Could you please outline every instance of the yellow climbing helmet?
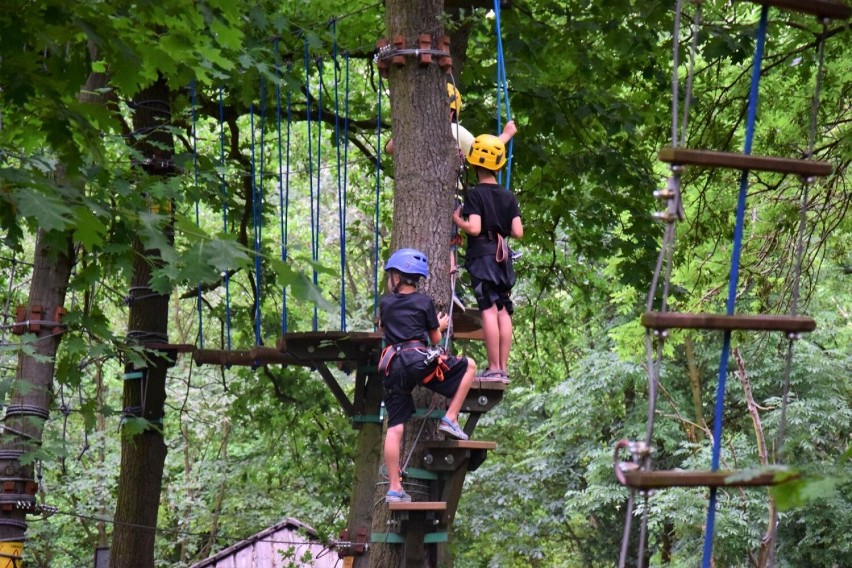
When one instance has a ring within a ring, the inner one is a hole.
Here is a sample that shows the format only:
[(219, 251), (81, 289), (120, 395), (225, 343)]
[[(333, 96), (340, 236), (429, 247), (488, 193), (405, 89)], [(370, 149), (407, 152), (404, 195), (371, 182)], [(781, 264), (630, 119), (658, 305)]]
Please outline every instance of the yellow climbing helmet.
[(468, 163), (472, 165), (482, 167), (494, 171), (500, 170), (506, 164), (506, 151), (504, 143), (496, 136), (489, 134), (483, 134), (476, 137), (466, 158)]
[(452, 83), (447, 83), (447, 90), (450, 108), (455, 110), (457, 117), (460, 113), (461, 107), (461, 96), (459, 92)]

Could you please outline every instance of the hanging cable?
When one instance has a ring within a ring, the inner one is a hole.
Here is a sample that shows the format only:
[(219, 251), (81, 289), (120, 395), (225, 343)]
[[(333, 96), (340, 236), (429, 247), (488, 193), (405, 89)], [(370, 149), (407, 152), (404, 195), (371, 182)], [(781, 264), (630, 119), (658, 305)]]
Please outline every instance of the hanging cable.
[(345, 331), (346, 325), (346, 305), (345, 266), (345, 232), (343, 188), (343, 183), (341, 175), (341, 137), (339, 103), (339, 78), (338, 55), (336, 20), (332, 20), (332, 34), (333, 38), (332, 51), (334, 78), (335, 135), (337, 186), (338, 208), (339, 242), (340, 276), (340, 296), (341, 300), (340, 329)]
[[(321, 156), (322, 134), (323, 83), (323, 67), (322, 58), (317, 58), (318, 81), (317, 130), (317, 169), (316, 192), (315, 236), (313, 254), (314, 265), (313, 274), (313, 282), (315, 287), (318, 287), (318, 271), (316, 267), (319, 261), (319, 252), (321, 233), (320, 234), (321, 204), (321, 183), (322, 161)], [(313, 326), (315, 332), (318, 328), (318, 305), (314, 303)]]
[[(219, 124), (220, 146), (220, 175), (222, 204), (223, 234), (227, 234), (228, 230), (228, 217), (227, 186), (225, 170), (226, 166), (225, 161), (224, 109), (223, 94), (223, 89), (220, 85), (219, 90)], [(230, 284), (230, 274), (226, 269), (222, 274), (225, 290), (225, 343), (227, 351), (231, 349), (231, 325), (230, 294), (229, 290)]]
[[(497, 51), (497, 127), (498, 135), (502, 131), (501, 118), (501, 104), (505, 104), (506, 116), (507, 122), (512, 120), (507, 79), (505, 67), (505, 62), (502, 41), (500, 0), (494, 0), (494, 8)], [(506, 177), (506, 181), (505, 185), (506, 189), (510, 189), (511, 183), (511, 172), (513, 152), (513, 146), (514, 138), (509, 140), (507, 148)], [(502, 172), (498, 172), (498, 181), (502, 184)]]
[(381, 128), (382, 96), (383, 88), (381, 74), (379, 74), (378, 83), (377, 137), (376, 144), (376, 164), (374, 222), (374, 295), (373, 318), (375, 331), (378, 312), (379, 286), (379, 233), (380, 199), (381, 163)]
[[(308, 169), (309, 187), (310, 217), (311, 249), (311, 256), (313, 261), (317, 247), (317, 241), (314, 200), (313, 169), (312, 136), (311, 104), (310, 73), (309, 45), (306, 37), (304, 44), (305, 83), (306, 97), (307, 138), (308, 142)], [(317, 309), (314, 305), (313, 331), (317, 331)], [(317, 274), (316, 265), (313, 266), (313, 283), (317, 283)]]
[[(190, 86), (191, 94), (192, 120), (193, 161), (194, 187), (197, 193), (198, 187), (198, 159), (197, 116), (196, 81), (193, 79)], [(203, 314), (202, 287), (200, 282), (197, 286), (197, 298), (196, 303), (198, 318), (198, 341), (199, 347), (203, 349), (204, 345), (203, 330)], [(196, 225), (200, 228), (200, 209), (198, 197), (196, 198), (195, 205), (195, 215)]]
[[(279, 60), (279, 41), (276, 37), (274, 41), (275, 59), (275, 67), (277, 80), (275, 89), (276, 105), (277, 144), (278, 150), (278, 174), (279, 218), (279, 225), (281, 248), (281, 257), (282, 261), (286, 261), (285, 242), (285, 233), (284, 192), (282, 142), (282, 131), (281, 126), (282, 122), (281, 111), (281, 93), (280, 84), (282, 79)], [(282, 305), (281, 330), (282, 336), (286, 331), (286, 286), (282, 286)]]
[[(768, 6), (763, 4), (758, 27), (746, 121), (746, 130), (743, 154), (747, 155), (751, 153), (755, 126), (759, 87), (768, 16)], [(749, 170), (742, 170), (736, 215), (726, 311), (727, 315), (734, 315), (738, 281)], [(723, 335), (723, 343), (719, 371), (714, 420), (711, 469), (717, 471), (720, 463), (722, 427), (725, 405), (724, 401), (728, 359), (730, 354), (731, 331), (727, 330)], [(712, 561), (712, 551), (714, 536), (717, 488), (713, 486), (710, 490), (702, 564), (703, 568), (710, 568)]]
[[(342, 270), (341, 279), (346, 277), (345, 271), (347, 260), (345, 241), (346, 237), (345, 227), (347, 226), (347, 215), (348, 165), (349, 135), (349, 98), (350, 56), (348, 52), (345, 55), (344, 123), (344, 132), (343, 136), (344, 144), (344, 165), (342, 199), (342, 214), (341, 216), (343, 244), (341, 248), (341, 262)], [(342, 329), (346, 330), (346, 315), (345, 288), (342, 286), (343, 295), (341, 311), (342, 315)]]

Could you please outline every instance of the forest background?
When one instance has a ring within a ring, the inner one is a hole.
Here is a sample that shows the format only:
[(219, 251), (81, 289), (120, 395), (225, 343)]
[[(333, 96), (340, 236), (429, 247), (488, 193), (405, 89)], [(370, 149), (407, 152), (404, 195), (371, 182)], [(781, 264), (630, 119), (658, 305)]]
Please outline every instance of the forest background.
[[(45, 424), (44, 442), (27, 456), (40, 475), (45, 500), (60, 512), (29, 523), (28, 566), (87, 566), (95, 547), (109, 544), (118, 491), (121, 444), (147, 425), (140, 418), (120, 428), (133, 238), (160, 252), (154, 286), (170, 292), (169, 340), (196, 344), (199, 334), (197, 287), (203, 285), (204, 346), (249, 347), (257, 342), (253, 305), (260, 290), (260, 336), (271, 345), (280, 332), (285, 286), (288, 330), (340, 329), (343, 292), (347, 330), (372, 330), (377, 255), (386, 259), (391, 232), (392, 160), (379, 151), (390, 131), (387, 91), (373, 67), (374, 42), (385, 35), (382, 3), (294, 2), (48, 2), (5, 2), (0, 10), (0, 291), (3, 310), (0, 377), (5, 394), (17, 388), (16, 359), (34, 347), (10, 332), (15, 306), (26, 303), (38, 233), (44, 242), (71, 243), (73, 263), (65, 306), (69, 312), (56, 360), (50, 421)], [(456, 521), (454, 550), (458, 566), (610, 566), (618, 553), (626, 494), (612, 476), (612, 446), (620, 437), (639, 438), (644, 430), (646, 382), (639, 317), (662, 235), (651, 192), (664, 184), (668, 169), (655, 160), (658, 149), (669, 143), (673, 2), (610, 0), (593, 3), (525, 0), (503, 11), (503, 39), (513, 115), (519, 126), (511, 178), (528, 229), (519, 249), (512, 382), (507, 398), (481, 422), (477, 437), (496, 440), (499, 448), (469, 480)], [(186, 566), (287, 516), (298, 517), (332, 540), (344, 522), (351, 489), (355, 431), (324, 384), (305, 369), (196, 367), (183, 357), (168, 373), (164, 439), (166, 447), (155, 554), (159, 566)], [(852, 225), (848, 218), (852, 57), (848, 27), (832, 24), (815, 155), (834, 164), (835, 174), (811, 186), (802, 289), (819, 329), (796, 344), (783, 460), (806, 474), (806, 482), (780, 495), (779, 566), (842, 566), (852, 555), (850, 440), (852, 385)], [(688, 139), (690, 147), (740, 151), (757, 8), (747, 3), (704, 2)], [(688, 171), (672, 279), (673, 310), (722, 312), (737, 181), (731, 173)], [(806, 148), (820, 27), (814, 19), (773, 10), (754, 153), (801, 158)], [(715, 334), (676, 333), (667, 344), (654, 462), (661, 467), (707, 469), (719, 342)], [(784, 313), (789, 306), (801, 184), (791, 176), (752, 175), (738, 305), (747, 313)], [(475, 133), (495, 130), (497, 58), (493, 18), (480, 9), (449, 11), (444, 25), (453, 38), (454, 78), (463, 94), (462, 124)], [(653, 565), (694, 566), (700, 553), (707, 498), (701, 489), (658, 492), (651, 501)], [(765, 491), (722, 492), (715, 552), (718, 566), (749, 565), (768, 521)], [(736, 335), (768, 440), (773, 440), (779, 424), (783, 337)], [(737, 382), (731, 382), (724, 443), (726, 464), (742, 468), (758, 463), (755, 431)], [(176, 175), (164, 178), (138, 167), (163, 131), (174, 139)], [(153, 127), (137, 128), (137, 113), (160, 102), (140, 96), (153, 84), (168, 84), (170, 119)], [(281, 261), (279, 149), (289, 150), (288, 261)], [(255, 278), (253, 219), (262, 217), (263, 272)], [(290, 147), (278, 144), (276, 107), (286, 115), (290, 101)], [(482, 362), (483, 346), (471, 342), (457, 347)], [(229, 273), (230, 323), (221, 273)], [(703, 388), (695, 404), (689, 367)], [(257, 186), (265, 194), (262, 210), (252, 209)], [(84, 86), (94, 74), (107, 79), (86, 93)], [(219, 94), (226, 122), (220, 136)], [(345, 238), (346, 263), (340, 261), (341, 235)]]

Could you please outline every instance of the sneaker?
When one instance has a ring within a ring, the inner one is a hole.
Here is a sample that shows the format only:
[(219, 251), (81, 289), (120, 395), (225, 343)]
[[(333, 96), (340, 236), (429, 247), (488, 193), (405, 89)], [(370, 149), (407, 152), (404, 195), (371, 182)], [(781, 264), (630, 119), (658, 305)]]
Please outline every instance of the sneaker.
[(398, 492), (397, 491), (389, 490), (386, 495), (385, 500), (386, 503), (403, 502), (411, 502), (412, 500), (411, 496), (403, 490)]
[(460, 427), (457, 423), (454, 423), (445, 417), (441, 417), (441, 422), (438, 427), (438, 430), (447, 434), (448, 435), (460, 440), (468, 440), (468, 436)]

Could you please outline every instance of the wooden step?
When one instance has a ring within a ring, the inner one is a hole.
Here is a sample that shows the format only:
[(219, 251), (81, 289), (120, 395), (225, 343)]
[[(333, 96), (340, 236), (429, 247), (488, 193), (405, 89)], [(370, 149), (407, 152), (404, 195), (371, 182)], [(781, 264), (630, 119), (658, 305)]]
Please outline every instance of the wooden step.
[[(790, 474), (778, 478), (778, 471), (758, 471), (752, 472), (744, 471), (695, 471), (667, 470), (651, 471), (629, 470), (621, 472), (622, 476), (618, 479), (623, 485), (636, 489), (646, 490), (673, 487), (752, 487), (777, 485), (798, 477)], [(636, 467), (632, 463), (621, 464)]]
[(455, 471), (463, 467), (470, 471), (475, 471), (487, 459), (487, 451), (496, 449), (496, 442), (489, 441), (448, 439), (441, 441), (432, 441), (424, 442), (426, 451), (423, 457), (423, 468), (429, 471)]
[(447, 502), (431, 502), (423, 501), (421, 502), (396, 502), (388, 503), (389, 511), (405, 511), (409, 512), (416, 511), (428, 512), (433, 511), (445, 511), (447, 508)]
[(664, 162), (680, 165), (690, 165), (728, 168), (742, 170), (766, 171), (793, 174), (806, 177), (822, 177), (830, 175), (833, 169), (830, 163), (811, 160), (807, 160), (754, 156), (735, 153), (706, 150), (665, 147), (659, 153), (659, 159)]
[(491, 441), (471, 440), (465, 440), (450, 439), (446, 440), (436, 440), (424, 442), (424, 446), (428, 448), (455, 448), (462, 449), (485, 450), (495, 450), (497, 446), (496, 442)]
[(727, 315), (721, 314), (662, 312), (645, 312), (641, 318), (641, 322), (644, 327), (660, 330), (673, 329), (700, 329), (733, 331), (738, 330), (765, 331), (781, 331), (787, 333), (798, 333), (815, 331), (816, 323), (814, 319), (805, 316), (761, 315)]
[(814, 15), (820, 17), (824, 17), (836, 20), (842, 20), (849, 19), (852, 14), (852, 7), (830, 0), (746, 0), (756, 4), (771, 6), (790, 11)]

